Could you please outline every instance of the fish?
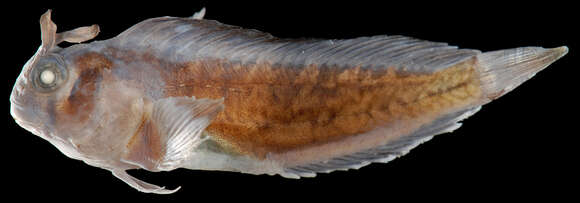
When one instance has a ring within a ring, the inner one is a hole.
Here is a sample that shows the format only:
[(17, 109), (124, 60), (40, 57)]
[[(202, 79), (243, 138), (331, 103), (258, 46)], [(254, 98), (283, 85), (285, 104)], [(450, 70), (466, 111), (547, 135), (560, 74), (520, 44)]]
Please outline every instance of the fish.
[[(461, 126), (461, 121), (478, 112), (482, 106), (506, 94), (568, 53), (567, 46), (553, 48), (525, 47), (483, 52), (409, 37), (380, 35), (347, 39), (282, 39), (261, 31), (223, 24), (217, 21), (204, 19), (205, 8), (190, 17), (161, 17), (148, 19), (136, 24), (113, 38), (91, 42), (101, 31), (97, 24), (57, 33), (57, 26), (51, 19), (51, 9), (40, 17), (41, 45), (33, 56), (24, 64), (10, 95), (10, 113), (18, 125), (52, 144), (66, 156), (109, 171), (116, 177), (138, 191), (159, 194), (172, 194), (181, 188), (170, 189), (142, 181), (128, 174), (126, 170), (141, 169), (154, 172), (178, 169), (231, 171), (252, 174), (279, 175), (286, 178), (314, 177), (318, 173), (355, 169), (374, 163), (386, 163), (401, 156), (437, 135), (454, 131)], [(62, 41), (74, 44), (64, 48), (58, 46)]]

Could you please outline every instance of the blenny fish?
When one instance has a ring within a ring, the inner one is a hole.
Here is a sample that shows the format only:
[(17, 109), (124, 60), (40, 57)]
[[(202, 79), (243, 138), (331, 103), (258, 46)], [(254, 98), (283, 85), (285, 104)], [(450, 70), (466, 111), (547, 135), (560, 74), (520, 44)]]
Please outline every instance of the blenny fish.
[[(100, 30), (97, 25), (82, 27), (58, 34), (49, 9), (40, 19), (42, 45), (24, 66), (11, 92), (11, 115), (20, 126), (51, 143), (67, 156), (110, 171), (118, 178), (139, 191), (162, 194), (173, 193), (179, 189), (169, 189), (141, 181), (125, 172), (130, 169), (144, 169), (150, 171), (169, 171), (178, 168), (231, 171), (253, 174), (277, 174), (289, 178), (312, 177), (319, 173), (360, 168), (374, 162), (389, 162), (436, 135), (452, 131), (460, 127), (460, 121), (476, 113), (481, 106), (509, 92), (567, 53), (566, 46), (556, 48), (526, 47), (484, 52), (401, 36), (378, 36), (331, 40), (315, 39), (279, 39), (267, 33), (203, 19), (204, 10), (188, 18), (172, 17), (151, 18), (137, 24), (112, 39), (82, 43), (96, 37)], [(56, 46), (63, 41), (77, 43), (65, 48)]]

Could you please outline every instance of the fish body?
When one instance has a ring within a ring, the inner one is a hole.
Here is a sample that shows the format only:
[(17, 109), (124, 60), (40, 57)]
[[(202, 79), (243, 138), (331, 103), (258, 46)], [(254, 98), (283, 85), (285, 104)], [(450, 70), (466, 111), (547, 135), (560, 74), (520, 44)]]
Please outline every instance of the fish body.
[(24, 66), (11, 95), (11, 113), (18, 124), (48, 141), (69, 157), (81, 160), (90, 165), (110, 170), (114, 175), (140, 191), (164, 194), (176, 191), (143, 182), (127, 174), (127, 169), (145, 169), (151, 171), (167, 171), (180, 168), (233, 171), (255, 174), (278, 174), (289, 178), (310, 177), (317, 173), (358, 168), (373, 162), (387, 162), (406, 153), (412, 148), (436, 135), (457, 129), (461, 121), (478, 111), (481, 106), (507, 93), (568, 52), (566, 47), (550, 49), (528, 47), (488, 52), (452, 47), (444, 43), (429, 42), (402, 36), (376, 36), (342, 40), (280, 39), (263, 32), (241, 28), (203, 19), (203, 11), (190, 18), (165, 17), (149, 19), (135, 25), (116, 37), (106, 40), (74, 45), (64, 49), (57, 46), (60, 41), (83, 42), (94, 38), (100, 30), (96, 25), (58, 33), (48, 11), (41, 18), (42, 44), (38, 51)]

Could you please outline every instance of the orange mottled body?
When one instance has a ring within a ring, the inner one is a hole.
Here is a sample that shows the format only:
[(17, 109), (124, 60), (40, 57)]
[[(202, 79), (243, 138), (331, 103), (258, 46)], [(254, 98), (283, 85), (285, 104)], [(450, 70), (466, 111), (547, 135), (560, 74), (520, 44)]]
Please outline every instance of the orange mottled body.
[(528, 47), (486, 52), (449, 46), (445, 43), (431, 42), (403, 36), (376, 36), (337, 40), (304, 39), (298, 40), (280, 39), (268, 34), (202, 19), (204, 9), (190, 18), (161, 17), (145, 20), (111, 39), (61, 48), (56, 45), (63, 41), (78, 43), (95, 38), (100, 28), (95, 25), (58, 33), (48, 10), (40, 19), (42, 44), (36, 53), (24, 66), (11, 94), (11, 114), (20, 126), (50, 142), (67, 156), (110, 171), (113, 175), (139, 191), (161, 194), (176, 192), (140, 180), (128, 174), (126, 170), (139, 168), (151, 171), (170, 171), (178, 168), (233, 171), (254, 174), (278, 174), (287, 178), (314, 177), (316, 173), (359, 168), (373, 162), (389, 162), (436, 135), (452, 131), (460, 127), (460, 121), (474, 114), (483, 105), (507, 93), (568, 52), (567, 47), (554, 48)]
[(238, 152), (263, 157), (268, 153), (278, 153), (330, 142), (363, 133), (390, 122), (413, 119), (421, 115), (440, 113), (454, 107), (465, 106), (480, 96), (480, 91), (474, 69), (474, 60), (469, 60), (447, 69), (431, 74), (410, 74), (396, 71), (392, 68), (383, 69), (345, 68), (321, 66), (293, 67), (272, 66), (267, 64), (242, 65), (210, 60), (193, 62), (178, 67), (168, 74), (166, 88), (167, 96), (191, 96), (213, 98), (225, 98), (226, 108), (206, 130), (228, 146), (232, 146)]
[[(481, 92), (475, 69), (475, 60), (468, 60), (446, 69), (434, 73), (414, 74), (397, 71), (393, 68), (366, 69), (359, 67), (338, 67), (320, 66), (296, 67), (274, 66), (267, 64), (257, 64), (243, 65), (221, 60), (203, 60), (180, 64), (159, 59), (148, 53), (141, 54), (109, 48), (104, 55), (90, 52), (78, 57), (77, 62), (82, 69), (81, 76), (85, 73), (100, 73), (102, 68), (112, 69), (121, 68), (110, 63), (112, 58), (127, 62), (136, 59), (148, 62), (163, 75), (165, 97), (190, 96), (201, 98), (224, 98), (225, 109), (206, 130), (212, 137), (235, 152), (263, 158), (269, 153), (281, 153), (292, 150), (324, 144), (367, 132), (379, 126), (385, 126), (390, 122), (416, 119), (421, 116), (438, 114), (455, 107), (464, 107), (480, 97)], [(78, 103), (83, 98), (81, 94), (71, 94), (69, 100)], [(79, 77), (80, 85), (94, 85), (95, 80), (84, 82), (83, 77)], [(142, 125), (137, 132), (141, 132), (146, 125)], [(141, 85), (147, 81), (140, 81)]]

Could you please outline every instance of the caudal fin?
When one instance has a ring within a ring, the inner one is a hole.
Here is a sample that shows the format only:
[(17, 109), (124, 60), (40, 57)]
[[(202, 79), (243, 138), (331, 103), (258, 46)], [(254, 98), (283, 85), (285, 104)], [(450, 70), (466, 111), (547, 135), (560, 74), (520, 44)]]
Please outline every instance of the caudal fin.
[(526, 47), (486, 52), (478, 55), (477, 57), (481, 82), (481, 86), (484, 92), (484, 96), (490, 100), (496, 99), (510, 91), (532, 77), (537, 73), (566, 54), (569, 49), (565, 46), (548, 49), (538, 47)]

